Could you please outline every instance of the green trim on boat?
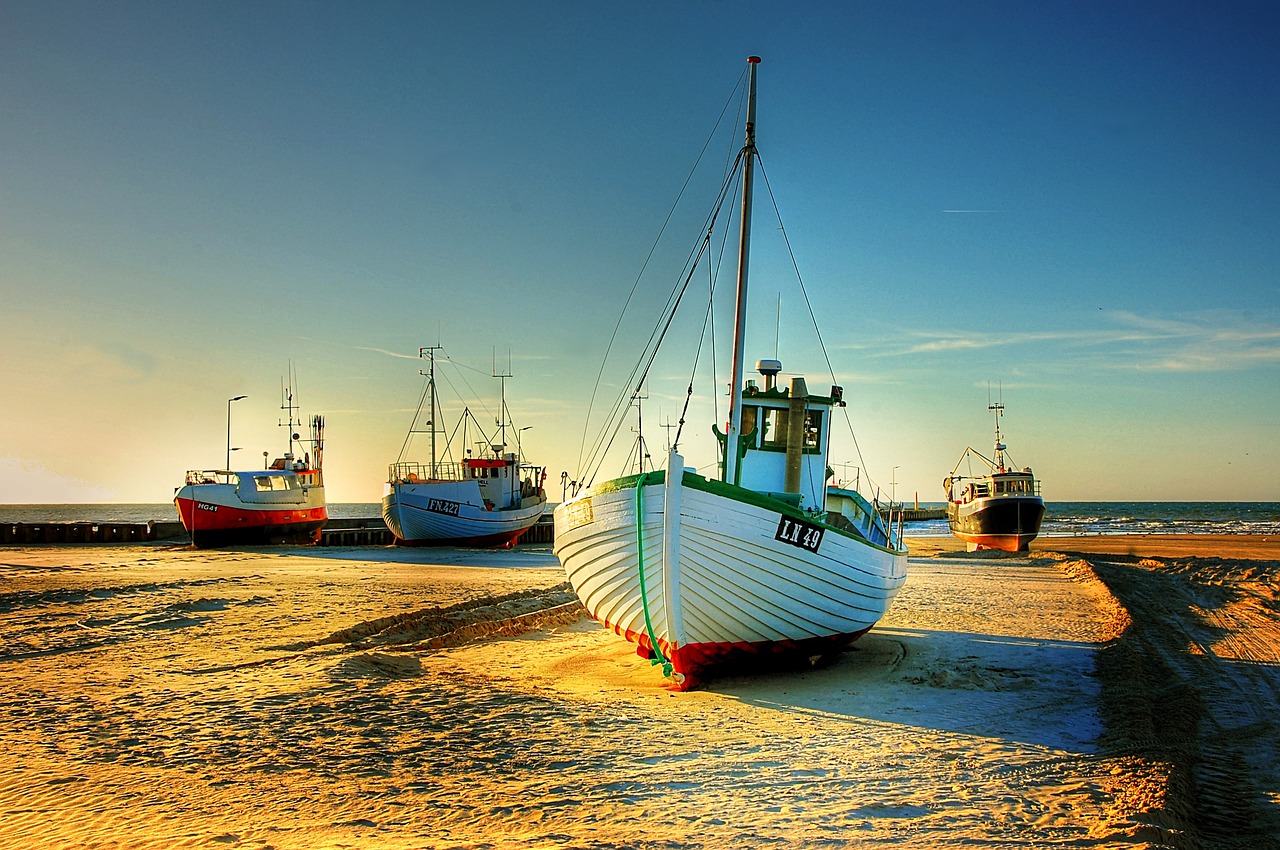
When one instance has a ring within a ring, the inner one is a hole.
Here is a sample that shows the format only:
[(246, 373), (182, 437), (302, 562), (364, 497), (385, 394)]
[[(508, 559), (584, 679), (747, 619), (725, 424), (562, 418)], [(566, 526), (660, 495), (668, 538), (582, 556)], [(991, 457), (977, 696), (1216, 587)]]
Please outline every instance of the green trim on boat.
[(898, 551), (875, 543), (856, 533), (837, 527), (825, 521), (825, 517), (812, 515), (787, 503), (760, 492), (730, 485), (720, 481), (706, 478), (686, 470), (683, 482), (685, 486), (782, 514), (789, 517), (822, 526), (825, 531), (852, 539), (879, 550), (898, 555)]
[[(824, 530), (862, 543), (878, 550), (893, 554), (900, 554), (899, 550), (892, 549), (873, 542), (859, 534), (827, 523), (824, 516), (816, 516), (778, 499), (761, 492), (730, 485), (715, 479), (710, 479), (686, 469), (683, 476), (683, 486), (758, 507), (809, 523), (822, 526)], [(583, 495), (591, 496), (633, 489), (643, 476), (645, 486), (665, 484), (665, 470), (657, 470), (610, 480), (588, 490)], [(868, 504), (860, 494), (855, 494), (864, 504)]]

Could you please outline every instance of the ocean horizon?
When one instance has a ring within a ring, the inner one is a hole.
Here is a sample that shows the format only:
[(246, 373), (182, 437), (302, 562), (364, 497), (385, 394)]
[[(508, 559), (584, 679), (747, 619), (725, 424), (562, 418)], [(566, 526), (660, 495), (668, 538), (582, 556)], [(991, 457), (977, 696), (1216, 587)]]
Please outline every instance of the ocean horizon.
[[(1228, 534), (1267, 535), (1280, 534), (1280, 502), (1162, 502), (1117, 501), (1113, 502), (1046, 502), (1046, 512), (1041, 531), (1041, 537), (1092, 535), (1150, 534)], [(57, 504), (0, 504), (0, 523), (80, 522), (121, 523), (177, 522), (178, 516), (173, 503), (79, 503)], [(331, 519), (380, 518), (380, 503), (330, 503), (328, 507)], [(908, 536), (949, 536), (946, 520), (940, 519), (905, 523)], [(941, 508), (944, 502), (919, 502), (920, 508)]]

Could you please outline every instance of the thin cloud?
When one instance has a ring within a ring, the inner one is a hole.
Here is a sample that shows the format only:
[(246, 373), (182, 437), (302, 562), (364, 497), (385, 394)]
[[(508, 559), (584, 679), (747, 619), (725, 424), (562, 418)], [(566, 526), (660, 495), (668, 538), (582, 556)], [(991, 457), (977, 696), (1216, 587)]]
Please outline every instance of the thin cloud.
[(356, 350), (368, 351), (385, 355), (390, 357), (414, 360), (420, 359), (418, 353), (410, 354), (406, 354), (375, 347), (361, 346), (352, 346)]
[(1099, 331), (1041, 331), (1037, 332), (1003, 332), (999, 333), (983, 332), (972, 334), (915, 332), (913, 336), (926, 337), (926, 341), (913, 344), (897, 351), (888, 352), (899, 356), (916, 354), (986, 349), (1058, 341), (1064, 341), (1086, 344), (1117, 339), (1114, 335)]
[(1239, 312), (1213, 311), (1176, 318), (1142, 315), (1124, 310), (1098, 314), (1110, 326), (1048, 331), (1004, 332), (915, 331), (871, 347), (880, 358), (910, 358), (985, 350), (1038, 347), (1060, 362), (1070, 361), (1073, 348), (1093, 366), (1110, 369), (1177, 372), (1209, 372), (1238, 370), (1280, 363), (1280, 327), (1259, 322)]

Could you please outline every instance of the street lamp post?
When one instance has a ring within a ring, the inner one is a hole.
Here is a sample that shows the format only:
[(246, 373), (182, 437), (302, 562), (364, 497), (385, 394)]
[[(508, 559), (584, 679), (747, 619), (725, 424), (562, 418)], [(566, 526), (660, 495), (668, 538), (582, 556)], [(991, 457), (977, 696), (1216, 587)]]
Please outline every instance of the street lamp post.
[(246, 394), (228, 399), (227, 408), (227, 419), (226, 466), (226, 470), (230, 471), (231, 433), (231, 403), (237, 401), (247, 398)]
[(896, 470), (901, 467), (895, 465), (892, 470), (891, 479), (891, 505), (896, 501)]

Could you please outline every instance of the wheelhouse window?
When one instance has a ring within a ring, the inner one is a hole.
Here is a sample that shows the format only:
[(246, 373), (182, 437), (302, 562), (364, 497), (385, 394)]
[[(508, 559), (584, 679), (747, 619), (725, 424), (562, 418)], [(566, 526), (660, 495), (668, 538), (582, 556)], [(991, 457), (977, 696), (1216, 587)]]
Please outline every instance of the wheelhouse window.
[(280, 491), (285, 491), (290, 489), (291, 481), (288, 477), (279, 475), (262, 475), (254, 477), (254, 482), (257, 492)]
[(764, 426), (762, 430), (762, 438), (761, 445), (766, 448), (785, 449), (787, 434), (787, 409), (767, 408), (764, 411)]
[(823, 416), (821, 410), (808, 410), (805, 416), (803, 449), (817, 451), (821, 444), (821, 439)]
[[(759, 444), (761, 448), (784, 452), (787, 448), (790, 411), (785, 408), (764, 408), (763, 413), (762, 436)], [(801, 445), (805, 452), (819, 452), (822, 443), (823, 415), (822, 410), (807, 410), (804, 415)], [(744, 433), (747, 432), (744, 415)]]
[[(741, 425), (741, 435), (750, 435), (757, 426), (759, 408), (754, 405), (744, 405), (742, 414)], [(753, 440), (751, 446), (757, 445)]]

